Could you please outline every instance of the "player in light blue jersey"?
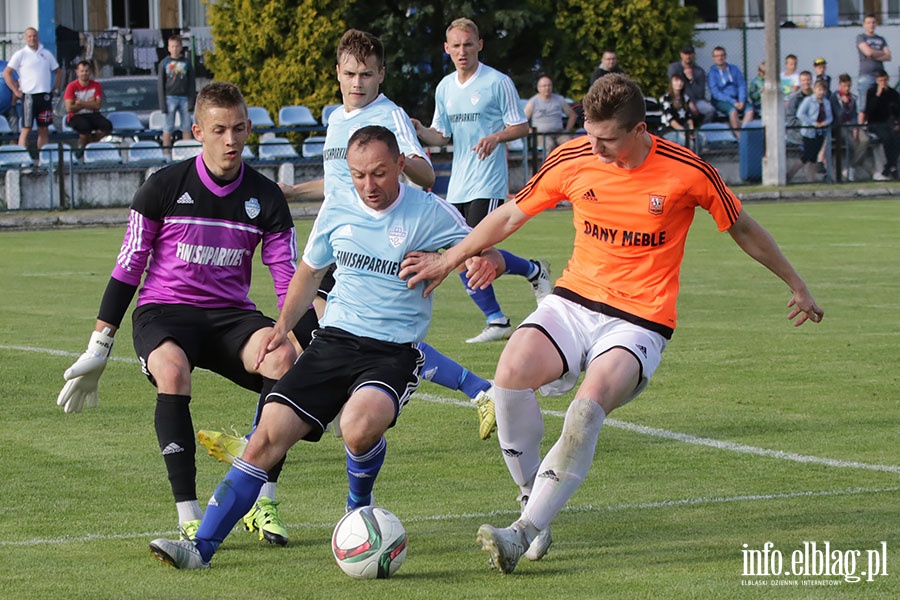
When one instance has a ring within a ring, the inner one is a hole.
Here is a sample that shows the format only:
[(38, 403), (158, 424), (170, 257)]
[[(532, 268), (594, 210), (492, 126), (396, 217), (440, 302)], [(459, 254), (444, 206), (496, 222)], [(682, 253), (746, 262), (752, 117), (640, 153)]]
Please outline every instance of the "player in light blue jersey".
[[(327, 424), (339, 415), (346, 448), (356, 457), (354, 476), (350, 477), (349, 507), (371, 503), (373, 486), (386, 456), (385, 432), (396, 423), (402, 408), (418, 386), (422, 357), (415, 344), (426, 336), (431, 314), (431, 299), (424, 296), (425, 283), (410, 287), (398, 276), (402, 259), (411, 251), (431, 252), (431, 260), (440, 260), (436, 251), (456, 244), (470, 232), (456, 210), (434, 195), (399, 183), (404, 160), (392, 132), (381, 126), (367, 126), (352, 134), (347, 154), (355, 189), (340, 189), (326, 198), (290, 285), (282, 312), (257, 361), (288, 343), (286, 336), (308, 307), (331, 264), (336, 262), (335, 283), (319, 330), (310, 345), (267, 397), (258, 426), (241, 459), (237, 458), (209, 504), (194, 541), (157, 539), (149, 545), (157, 559), (181, 569), (205, 569), (227, 534), (252, 505), (267, 477), (266, 473), (298, 440), (319, 441)], [(466, 262), (473, 286), (488, 285), (502, 270), (502, 259), (496, 250), (490, 248)]]
[[(280, 185), (288, 200), (319, 201), (338, 188), (351, 189), (353, 184), (346, 158), (347, 143), (353, 132), (366, 125), (380, 125), (392, 131), (405, 158), (404, 176), (416, 186), (430, 189), (435, 179), (432, 164), (416, 135), (415, 129), (407, 113), (378, 91), (385, 75), (383, 46), (379, 38), (368, 32), (350, 29), (342, 37), (337, 47), (337, 76), (342, 94), (343, 108), (332, 112), (328, 120), (324, 150), (324, 179), (309, 181), (292, 186)], [(426, 358), (423, 376), (429, 380), (449, 388), (463, 392), (476, 403), (479, 415), (479, 434), (482, 439), (487, 439), (495, 428), (493, 404), (487, 393), (491, 384), (423, 342), (420, 346)]]
[[(442, 146), (453, 143), (453, 155), (447, 200), (456, 206), (473, 228), (490, 212), (503, 203), (508, 194), (508, 173), (505, 144), (528, 134), (529, 125), (519, 106), (519, 97), (511, 78), (477, 60), (483, 45), (475, 22), (462, 18), (453, 21), (447, 29), (444, 48), (454, 63), (455, 71), (442, 79), (435, 92), (435, 110), (431, 127), (427, 128), (418, 121), (413, 120), (418, 135), (427, 145)], [(487, 325), (480, 334), (466, 341), (476, 343), (507, 339), (512, 331), (511, 324), (497, 301), (492, 287), (482, 290), (471, 289), (464, 273), (459, 272), (470, 296), (486, 317)], [(538, 303), (552, 291), (547, 261), (531, 261), (501, 250), (506, 263), (506, 272), (526, 277), (530, 281)]]

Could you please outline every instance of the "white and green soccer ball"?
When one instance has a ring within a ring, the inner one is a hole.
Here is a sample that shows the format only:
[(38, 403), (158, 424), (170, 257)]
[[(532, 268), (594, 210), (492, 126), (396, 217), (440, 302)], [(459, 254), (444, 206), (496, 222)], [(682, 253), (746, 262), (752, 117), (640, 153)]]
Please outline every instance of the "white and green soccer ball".
[(345, 514), (335, 527), (332, 537), (332, 550), (338, 565), (348, 576), (359, 579), (385, 579), (391, 577), (405, 561), (407, 549), (407, 535), (401, 522), (393, 513), (381, 507), (365, 506), (351, 511)]

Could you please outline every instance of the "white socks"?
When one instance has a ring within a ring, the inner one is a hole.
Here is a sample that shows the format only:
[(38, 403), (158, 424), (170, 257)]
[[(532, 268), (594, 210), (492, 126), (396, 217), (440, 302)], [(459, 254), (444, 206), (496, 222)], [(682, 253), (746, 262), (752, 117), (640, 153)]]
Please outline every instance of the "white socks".
[(190, 501), (183, 501), (175, 503), (178, 515), (178, 520), (180, 526), (187, 522), (202, 519), (203, 513), (197, 500)]
[(539, 467), (531, 495), (522, 515), (525, 520), (539, 530), (544, 530), (562, 509), (583, 481), (592, 464), (598, 436), (606, 415), (602, 407), (590, 399), (581, 398), (573, 400), (567, 411), (561, 436), (548, 453)]
[(530, 389), (512, 390), (501, 388), (495, 385), (492, 389), (498, 428), (497, 435), (502, 454), (512, 478), (525, 494), (529, 493), (540, 462), (540, 445), (544, 430), (543, 420), (534, 391)]

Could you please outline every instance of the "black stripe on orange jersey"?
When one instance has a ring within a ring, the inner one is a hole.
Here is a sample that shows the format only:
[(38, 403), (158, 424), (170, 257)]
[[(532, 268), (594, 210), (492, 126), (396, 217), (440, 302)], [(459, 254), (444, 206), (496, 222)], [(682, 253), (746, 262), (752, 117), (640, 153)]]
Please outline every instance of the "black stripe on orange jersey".
[(586, 144), (571, 146), (560, 146), (547, 158), (538, 171), (534, 174), (520, 191), (516, 194), (515, 199), (517, 203), (521, 197), (526, 196), (548, 170), (561, 163), (579, 158), (579, 157), (592, 155), (589, 142), (585, 136)]
[(701, 171), (710, 181), (718, 192), (732, 223), (737, 219), (739, 212), (735, 206), (733, 194), (721, 178), (717, 170), (708, 163), (685, 149), (680, 145), (657, 137), (657, 154), (695, 168)]

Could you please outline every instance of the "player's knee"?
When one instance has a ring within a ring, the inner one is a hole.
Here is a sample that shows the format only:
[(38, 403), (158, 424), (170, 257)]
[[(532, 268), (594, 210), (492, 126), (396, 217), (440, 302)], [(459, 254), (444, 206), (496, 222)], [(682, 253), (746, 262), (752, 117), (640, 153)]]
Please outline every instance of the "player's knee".
[(191, 373), (189, 365), (177, 361), (162, 360), (152, 362), (148, 367), (157, 385), (160, 390), (174, 390), (189, 389), (191, 381)]
[(292, 344), (284, 344), (268, 354), (260, 367), (261, 374), (272, 379), (280, 379), (291, 367), (296, 361), (298, 354), (295, 348)]

